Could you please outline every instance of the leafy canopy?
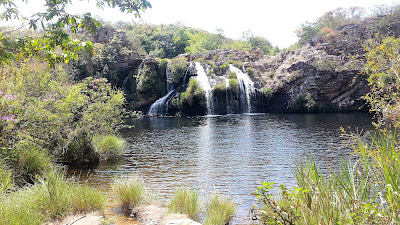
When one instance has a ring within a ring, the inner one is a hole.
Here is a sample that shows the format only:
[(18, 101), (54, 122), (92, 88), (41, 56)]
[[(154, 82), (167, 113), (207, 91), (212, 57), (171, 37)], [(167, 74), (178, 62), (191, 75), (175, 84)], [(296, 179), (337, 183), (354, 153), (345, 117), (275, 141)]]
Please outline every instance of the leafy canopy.
[[(31, 36), (26, 34), (21, 37), (16, 37), (12, 35), (15, 30), (10, 30), (6, 32), (0, 30), (0, 65), (5, 63), (9, 64), (13, 60), (18, 60), (22, 58), (35, 57), (45, 59), (50, 66), (54, 67), (57, 62), (67, 62), (71, 59), (78, 59), (78, 50), (93, 50), (91, 42), (82, 42), (71, 38), (71, 34), (83, 31), (91, 33), (95, 33), (97, 28), (101, 27), (101, 23), (93, 17), (89, 12), (82, 15), (69, 14), (65, 10), (68, 5), (72, 4), (72, 0), (45, 0), (46, 11), (34, 14), (29, 19), (21, 15), (14, 0), (0, 0), (0, 19), (3, 21), (8, 21), (12, 19), (27, 21), (30, 29), (38, 30), (40, 28), (42, 31), (38, 37)], [(102, 9), (106, 6), (113, 8), (119, 8), (120, 12), (134, 13), (136, 17), (140, 17), (140, 12), (152, 7), (147, 0), (96, 0), (96, 6)], [(27, 4), (29, 0), (23, 0)]]

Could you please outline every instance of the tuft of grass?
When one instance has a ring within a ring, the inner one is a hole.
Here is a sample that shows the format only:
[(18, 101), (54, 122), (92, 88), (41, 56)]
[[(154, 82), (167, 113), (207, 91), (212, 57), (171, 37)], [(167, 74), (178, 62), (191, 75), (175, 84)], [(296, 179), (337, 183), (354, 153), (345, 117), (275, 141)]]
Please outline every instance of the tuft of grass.
[(185, 188), (180, 188), (175, 191), (175, 192), (171, 199), (169, 204), (168, 207), (170, 213), (179, 213), (184, 214), (188, 216), (192, 219), (197, 219), (201, 209), (200, 205), (199, 194), (195, 191), (191, 189)]
[(56, 173), (50, 173), (46, 179), (42, 178), (35, 184), (7, 194), (0, 195), (0, 225), (11, 224), (40, 224), (55, 219), (59, 219), (70, 213), (84, 212), (104, 209), (105, 198), (99, 191), (86, 185), (80, 185), (66, 180), (63, 175)]
[(17, 175), (22, 177), (26, 180), (31, 180), (37, 175), (43, 175), (49, 173), (53, 169), (54, 169), (51, 156), (48, 154), (47, 150), (43, 149), (34, 143), (30, 141), (20, 141), (14, 149), (14, 157), (17, 164), (14, 168), (17, 168)]
[(114, 135), (95, 135), (92, 139), (92, 145), (95, 150), (96, 153), (100, 154), (101, 157), (112, 158), (122, 154), (126, 146), (126, 141), (123, 139)]
[(83, 184), (79, 185), (76, 184), (71, 187), (71, 209), (70, 211), (74, 213), (82, 213), (96, 211), (100, 211), (104, 209), (104, 205), (106, 201), (106, 199), (102, 193), (95, 189), (91, 187), (87, 184)]
[(229, 90), (233, 92), (238, 92), (239, 88), (239, 83), (238, 79), (229, 79)]
[(235, 213), (236, 209), (236, 206), (234, 202), (230, 200), (222, 198), (218, 194), (214, 194), (211, 198), (207, 204), (207, 206), (206, 213), (207, 213), (204, 225), (224, 225), (228, 224)]
[(212, 92), (215, 93), (222, 92), (226, 92), (226, 90), (227, 88), (225, 83), (219, 83), (217, 84), (212, 88)]
[(113, 194), (114, 193), (115, 193), (119, 202), (125, 210), (131, 209), (138, 206), (139, 205), (145, 200), (145, 185), (142, 179), (141, 179), (137, 176), (133, 175), (133, 176), (128, 178), (116, 179), (112, 185)]

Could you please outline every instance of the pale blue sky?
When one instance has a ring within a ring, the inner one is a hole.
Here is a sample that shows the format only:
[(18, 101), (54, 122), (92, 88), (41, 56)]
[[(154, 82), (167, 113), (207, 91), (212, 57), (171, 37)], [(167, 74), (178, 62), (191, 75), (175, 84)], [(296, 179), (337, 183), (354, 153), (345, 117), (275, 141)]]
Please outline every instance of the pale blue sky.
[[(294, 32), (301, 24), (307, 21), (314, 21), (325, 12), (341, 7), (350, 7), (354, 6), (369, 7), (377, 5), (388, 4), (390, 5), (400, 3), (400, 0), (288, 0), (249, 0), (245, 1), (231, 0), (149, 0), (153, 7), (142, 14), (142, 19), (147, 22), (155, 24), (170, 24), (179, 21), (190, 27), (205, 29), (211, 32), (215, 32), (217, 28), (223, 29), (226, 36), (237, 39), (241, 37), (243, 32), (250, 29), (255, 35), (263, 36), (279, 47), (286, 47), (296, 42), (297, 38)], [(107, 20), (117, 21), (120, 20), (129, 21), (133, 20), (138, 21), (132, 14), (124, 14), (116, 10), (106, 8), (105, 11), (97, 10), (92, 4), (96, 1), (92, 0), (90, 4), (87, 0), (73, 0), (73, 6), (70, 7), (70, 11), (77, 13), (81, 13), (89, 11)], [(40, 10), (40, 6), (44, 4), (42, 0), (30, 0), (28, 5), (22, 3), (20, 8), (23, 12), (30, 13)]]

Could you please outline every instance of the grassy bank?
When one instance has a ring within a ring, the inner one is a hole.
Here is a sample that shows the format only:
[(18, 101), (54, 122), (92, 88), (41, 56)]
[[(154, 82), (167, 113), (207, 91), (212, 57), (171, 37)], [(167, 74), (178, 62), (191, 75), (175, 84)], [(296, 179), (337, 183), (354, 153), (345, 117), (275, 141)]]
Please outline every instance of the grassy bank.
[(40, 179), (33, 185), (29, 185), (14, 192), (1, 194), (0, 199), (0, 224), (4, 225), (17, 224), (35, 224), (39, 225), (52, 220), (61, 218), (69, 214), (83, 213), (93, 211), (102, 210), (105, 202), (105, 198), (100, 192), (95, 189), (90, 187), (86, 184), (80, 185), (68, 180), (61, 175), (56, 173), (51, 173), (45, 178)]
[(296, 170), (297, 187), (290, 191), (281, 186), (281, 195), (278, 199), (273, 197), (270, 193), (273, 183), (265, 183), (257, 189), (257, 196), (263, 205), (259, 213), (259, 220), (264, 224), (398, 224), (400, 220), (400, 169), (398, 135), (391, 133), (379, 133), (365, 140), (360, 138), (354, 141), (356, 145), (354, 151), (356, 160), (344, 160), (339, 170), (326, 175), (321, 173), (321, 171), (313, 160), (300, 163)]

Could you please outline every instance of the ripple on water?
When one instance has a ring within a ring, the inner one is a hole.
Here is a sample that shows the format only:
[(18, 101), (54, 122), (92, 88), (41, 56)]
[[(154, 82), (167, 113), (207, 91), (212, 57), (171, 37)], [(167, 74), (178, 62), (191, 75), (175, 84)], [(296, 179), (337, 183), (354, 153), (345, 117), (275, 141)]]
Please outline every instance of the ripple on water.
[[(340, 127), (358, 127), (364, 129), (370, 129), (371, 116), (364, 114), (315, 114), (311, 115), (293, 114), (276, 115), (262, 114), (255, 115), (238, 115), (191, 118), (146, 118), (129, 121), (134, 125), (135, 129), (125, 130), (121, 133), (129, 141), (130, 145), (123, 158), (115, 162), (104, 163), (90, 169), (89, 182), (105, 189), (115, 176), (128, 176), (132, 173), (137, 173), (143, 177), (149, 189), (158, 193), (162, 200), (166, 200), (173, 192), (176, 187), (187, 186), (198, 189), (203, 197), (212, 192), (216, 191), (235, 200), (238, 206), (237, 216), (232, 224), (249, 224), (241, 218), (248, 217), (248, 211), (255, 202), (255, 198), (252, 194), (257, 186), (265, 180), (286, 185), (290, 187), (294, 185), (293, 169), (301, 157), (313, 156), (319, 165), (325, 170), (334, 168), (347, 153), (346, 149), (337, 150), (340, 146)], [(77, 168), (69, 171), (84, 174), (88, 168)]]

